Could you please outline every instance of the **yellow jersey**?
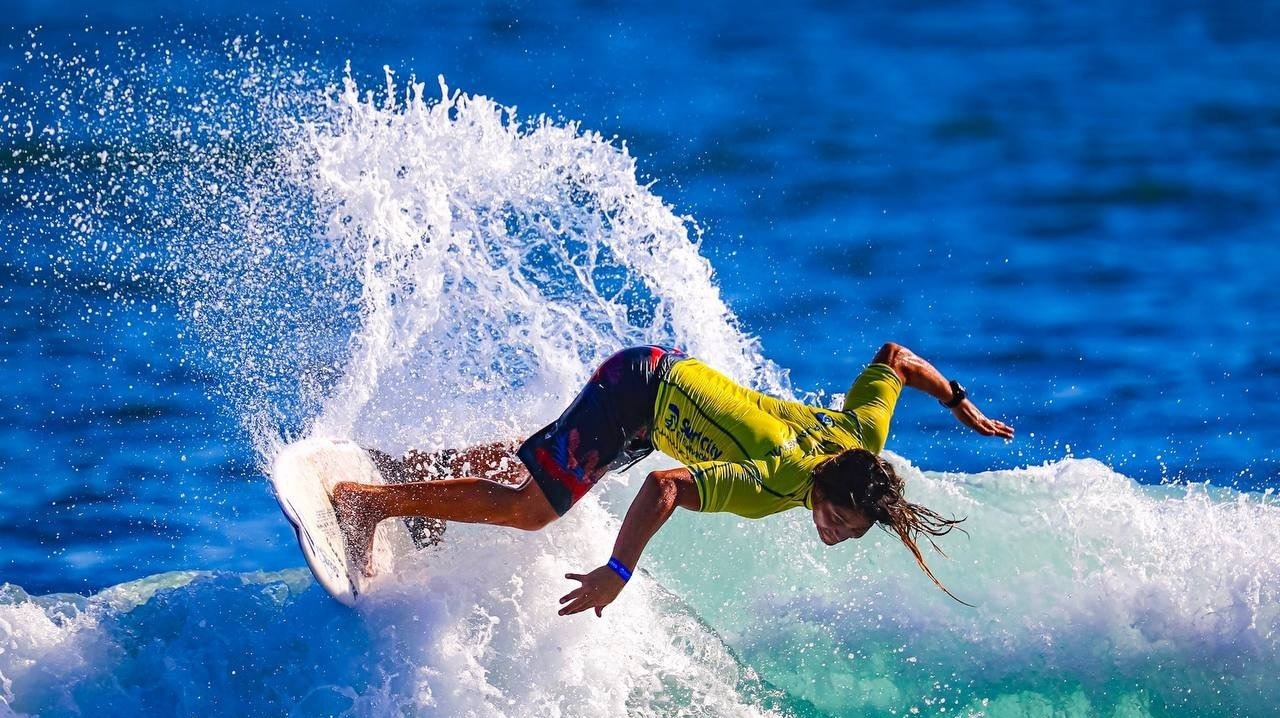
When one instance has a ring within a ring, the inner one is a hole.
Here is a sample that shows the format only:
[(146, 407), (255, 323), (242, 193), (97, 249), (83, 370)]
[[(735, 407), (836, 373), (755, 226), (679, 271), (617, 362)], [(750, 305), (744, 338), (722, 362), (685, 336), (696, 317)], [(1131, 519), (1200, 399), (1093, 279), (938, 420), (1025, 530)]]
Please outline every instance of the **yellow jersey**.
[(758, 518), (800, 506), (811, 509), (812, 470), (823, 461), (848, 449), (861, 447), (878, 454), (884, 447), (893, 411), (902, 388), (902, 381), (888, 364), (871, 364), (853, 383), (839, 412), (777, 399), (741, 386), (697, 359), (691, 358), (676, 362), (660, 382), (654, 409), (653, 443), (657, 449), (686, 464), (694, 477), (703, 512), (729, 512), (748, 518)]

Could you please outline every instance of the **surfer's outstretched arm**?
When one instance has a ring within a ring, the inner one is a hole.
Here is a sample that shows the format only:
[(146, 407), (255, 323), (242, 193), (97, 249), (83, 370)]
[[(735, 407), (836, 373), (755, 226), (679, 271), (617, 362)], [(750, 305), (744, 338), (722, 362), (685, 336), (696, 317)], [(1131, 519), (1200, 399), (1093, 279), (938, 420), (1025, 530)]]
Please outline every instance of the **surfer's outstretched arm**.
[[(952, 403), (956, 396), (951, 383), (930, 363), (899, 344), (890, 342), (883, 345), (872, 361), (892, 367), (906, 386), (925, 392), (946, 406)], [(1000, 421), (988, 418), (966, 397), (962, 396), (956, 405), (949, 407), (958, 422), (985, 436), (995, 436), (1006, 439), (1012, 439), (1015, 433), (1012, 427)]]
[(561, 598), (560, 603), (565, 604), (559, 611), (560, 615), (567, 615), (594, 608), (597, 616), (602, 615), (603, 608), (614, 600), (626, 584), (621, 572), (628, 573), (635, 568), (646, 545), (672, 514), (677, 506), (696, 511), (702, 505), (690, 471), (686, 468), (650, 472), (630, 507), (620, 529), (613, 548), (612, 559), (622, 566), (615, 568), (607, 564), (584, 575), (568, 573), (566, 578), (580, 581), (582, 585)]

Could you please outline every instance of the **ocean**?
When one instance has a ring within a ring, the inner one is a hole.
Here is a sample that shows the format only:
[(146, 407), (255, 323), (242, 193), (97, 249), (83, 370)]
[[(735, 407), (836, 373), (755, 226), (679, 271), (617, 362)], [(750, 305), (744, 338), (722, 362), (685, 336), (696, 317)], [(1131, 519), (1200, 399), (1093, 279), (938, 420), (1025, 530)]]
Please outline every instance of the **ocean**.
[[(901, 4), (471, 3), (203, 3), (157, 11), (146, 3), (16, 3), (0, 30), (0, 715), (687, 716), (1274, 716), (1280, 696), (1280, 353), (1280, 2), (946, 4), (929, 0)], [(287, 442), (314, 434), (349, 438), (389, 451), (451, 448), (526, 435), (558, 414), (601, 360), (628, 344), (670, 343), (763, 392), (830, 406), (886, 340), (905, 344), (963, 383), (981, 409), (1018, 429), (1011, 443), (976, 436), (921, 393), (902, 396), (886, 449), (915, 501), (967, 519), (929, 564), (966, 607), (935, 589), (894, 536), (882, 532), (827, 548), (802, 509), (759, 520), (678, 512), (648, 547), (636, 578), (604, 615), (556, 616), (568, 573), (600, 566), (645, 472), (672, 464), (658, 455), (603, 483), (562, 519), (538, 534), (459, 524), (354, 612), (335, 603), (313, 582), (264, 477)]]

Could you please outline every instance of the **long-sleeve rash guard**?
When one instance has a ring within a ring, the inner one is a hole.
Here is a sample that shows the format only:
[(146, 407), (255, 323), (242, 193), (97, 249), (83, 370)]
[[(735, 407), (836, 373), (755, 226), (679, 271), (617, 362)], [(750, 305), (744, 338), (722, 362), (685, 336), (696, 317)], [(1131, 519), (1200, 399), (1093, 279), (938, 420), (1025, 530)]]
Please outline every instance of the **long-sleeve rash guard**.
[(823, 461), (846, 450), (861, 447), (878, 454), (883, 449), (902, 382), (894, 370), (886, 364), (871, 364), (853, 383), (839, 412), (773, 398), (742, 386), (698, 360), (691, 358), (675, 363), (661, 381), (654, 407), (654, 447), (688, 465), (698, 489), (702, 512), (729, 512), (748, 518), (758, 518), (799, 506), (811, 509), (812, 470)]

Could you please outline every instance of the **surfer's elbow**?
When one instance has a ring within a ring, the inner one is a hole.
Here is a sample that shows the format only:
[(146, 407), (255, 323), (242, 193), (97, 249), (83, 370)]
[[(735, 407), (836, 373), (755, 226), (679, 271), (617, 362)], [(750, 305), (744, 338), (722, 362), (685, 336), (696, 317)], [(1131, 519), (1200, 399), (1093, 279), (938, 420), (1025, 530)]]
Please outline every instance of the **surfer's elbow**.
[(883, 364), (893, 369), (898, 376), (905, 383), (909, 383), (910, 375), (913, 368), (910, 361), (916, 356), (905, 346), (892, 342), (885, 342), (873, 358), (872, 363)]
[(700, 500), (690, 471), (686, 468), (680, 468), (669, 470), (652, 472), (646, 477), (646, 481), (652, 488), (664, 510), (670, 510), (678, 506), (693, 510), (698, 510), (700, 506)]
[(906, 355), (911, 353), (903, 346), (894, 342), (885, 342), (873, 358), (873, 363), (885, 364), (896, 369), (898, 369)]
[(517, 504), (510, 509), (511, 516), (501, 524), (527, 531), (538, 531), (557, 520), (560, 515), (552, 506), (546, 497), (533, 481), (529, 480), (522, 486), (512, 491), (509, 495), (516, 497)]

